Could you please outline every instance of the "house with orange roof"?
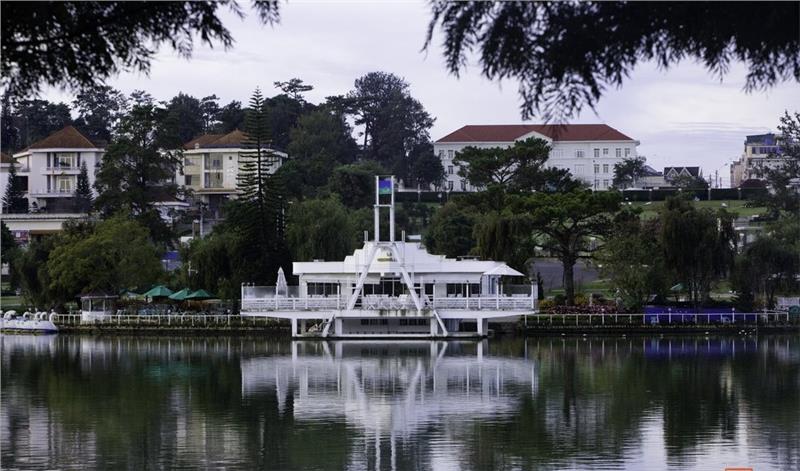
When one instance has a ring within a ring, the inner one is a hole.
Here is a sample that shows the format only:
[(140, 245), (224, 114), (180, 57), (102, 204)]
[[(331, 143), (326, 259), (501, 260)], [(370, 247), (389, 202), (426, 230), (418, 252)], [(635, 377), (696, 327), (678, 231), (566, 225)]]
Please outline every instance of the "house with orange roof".
[(444, 191), (477, 191), (463, 176), (459, 175), (460, 166), (454, 161), (459, 151), (469, 146), (484, 148), (500, 147), (504, 148), (512, 146), (514, 142), (531, 138), (539, 138), (547, 141), (551, 148), (548, 164), (552, 167), (569, 170), (572, 176), (583, 181), (590, 187), (596, 190), (607, 190), (613, 185), (614, 165), (625, 159), (637, 156), (638, 141), (605, 124), (569, 124), (561, 125), (517, 124), (515, 125), (466, 125), (434, 142), (434, 152), (441, 159), (445, 173)]
[[(176, 182), (186, 188), (192, 190), (197, 199), (207, 204), (211, 214), (218, 214), (219, 209), (223, 203), (237, 194), (237, 180), (245, 156), (253, 151), (246, 145), (247, 135), (238, 129), (226, 134), (207, 134), (199, 136), (183, 145), (183, 163), (176, 172)], [(275, 173), (286, 160), (288, 154), (272, 150), (272, 162), (267, 170), (271, 174)]]
[(89, 183), (93, 187), (105, 150), (102, 146), (91, 141), (74, 127), (69, 125), (32, 144), (26, 149), (13, 155), (17, 167), (18, 177), (26, 183), (28, 201), (33, 212), (63, 213), (73, 213), (73, 199), (81, 166), (84, 162), (88, 170)]

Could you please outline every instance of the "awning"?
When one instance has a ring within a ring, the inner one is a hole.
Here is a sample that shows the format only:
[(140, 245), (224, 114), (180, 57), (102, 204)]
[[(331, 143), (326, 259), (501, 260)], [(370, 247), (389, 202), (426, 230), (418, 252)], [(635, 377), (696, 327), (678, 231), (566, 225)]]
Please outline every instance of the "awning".
[(214, 299), (215, 297), (214, 295), (206, 291), (207, 290), (200, 289), (186, 296), (185, 300), (199, 300)]
[(153, 298), (164, 297), (168, 297), (174, 293), (167, 287), (162, 285), (159, 285), (154, 287), (142, 295), (145, 297)]
[(525, 275), (514, 269), (505, 264), (502, 264), (488, 271), (483, 273), (483, 275), (492, 276), (518, 276), (523, 277)]
[(176, 292), (169, 296), (169, 299), (178, 301), (182, 301), (185, 300), (188, 295), (191, 294), (191, 290), (187, 288), (185, 288), (181, 290)]

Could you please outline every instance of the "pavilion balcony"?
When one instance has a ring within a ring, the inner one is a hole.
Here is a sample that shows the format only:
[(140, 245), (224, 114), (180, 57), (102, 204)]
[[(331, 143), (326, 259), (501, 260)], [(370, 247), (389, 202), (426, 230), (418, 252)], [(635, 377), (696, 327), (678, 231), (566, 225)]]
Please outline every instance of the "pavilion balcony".
[[(242, 286), (242, 311), (325, 311), (346, 309), (348, 298), (341, 294), (319, 295), (300, 295), (296, 287), (289, 287), (286, 293), (276, 294), (274, 287)], [(422, 297), (423, 309), (485, 311), (527, 311), (536, 309), (536, 297), (528, 285), (519, 288), (528, 288), (527, 294), (518, 288), (515, 293), (497, 294), (476, 294), (471, 296), (453, 295), (435, 297), (426, 295)], [(355, 310), (372, 311), (397, 311), (416, 310), (413, 300), (407, 293), (396, 296), (367, 294), (359, 296), (355, 305)]]

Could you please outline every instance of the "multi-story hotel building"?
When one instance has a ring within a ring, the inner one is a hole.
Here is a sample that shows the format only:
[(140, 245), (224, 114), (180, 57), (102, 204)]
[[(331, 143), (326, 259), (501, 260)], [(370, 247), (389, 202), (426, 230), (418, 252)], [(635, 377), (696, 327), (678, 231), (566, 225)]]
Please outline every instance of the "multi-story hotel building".
[(74, 213), (73, 200), (81, 167), (85, 162), (88, 172), (89, 185), (93, 188), (95, 177), (105, 151), (103, 147), (94, 143), (72, 126), (67, 126), (32, 144), (26, 149), (13, 155), (15, 161), (18, 178), (22, 181), (27, 190), (27, 196), (31, 210), (36, 212), (61, 213)]
[[(185, 144), (183, 151), (183, 164), (177, 171), (176, 180), (178, 184), (192, 190), (199, 199), (208, 205), (212, 213), (217, 211), (223, 202), (235, 195), (237, 191), (237, 180), (241, 166), (244, 160), (243, 155), (252, 154), (252, 150), (245, 147), (246, 136), (241, 130), (235, 130), (227, 134), (208, 134), (202, 135)], [(272, 150), (274, 157), (273, 161), (268, 170), (270, 174), (276, 172), (287, 158), (287, 154)]]
[(785, 160), (781, 146), (781, 142), (782, 136), (770, 133), (765, 134), (747, 136), (744, 145), (744, 151), (741, 157), (731, 165), (731, 187), (739, 187), (743, 181), (753, 179), (763, 179), (763, 172), (767, 169), (774, 169), (781, 165)]
[(470, 146), (481, 148), (504, 147), (512, 146), (514, 142), (531, 138), (539, 138), (548, 142), (551, 148), (548, 164), (553, 167), (569, 170), (573, 176), (585, 182), (594, 190), (606, 190), (613, 185), (614, 165), (626, 158), (636, 157), (639, 142), (605, 124), (534, 125), (533, 123), (519, 125), (467, 125), (445, 136), (434, 143), (434, 151), (442, 161), (445, 172), (445, 191), (476, 191), (465, 178), (459, 175), (459, 167), (454, 161), (457, 153), (464, 148)]

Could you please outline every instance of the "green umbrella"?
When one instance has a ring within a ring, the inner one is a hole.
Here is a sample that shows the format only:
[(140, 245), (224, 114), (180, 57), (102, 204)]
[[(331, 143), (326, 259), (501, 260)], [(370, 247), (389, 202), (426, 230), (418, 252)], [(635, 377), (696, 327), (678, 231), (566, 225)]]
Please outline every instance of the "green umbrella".
[(216, 297), (205, 290), (201, 289), (191, 293), (184, 298), (187, 300), (199, 300), (212, 299)]
[(169, 296), (169, 299), (178, 301), (182, 301), (186, 299), (186, 297), (191, 293), (191, 289), (185, 288), (181, 290), (176, 292)]
[(151, 298), (168, 297), (174, 293), (168, 288), (162, 285), (157, 285), (142, 295), (145, 297)]

